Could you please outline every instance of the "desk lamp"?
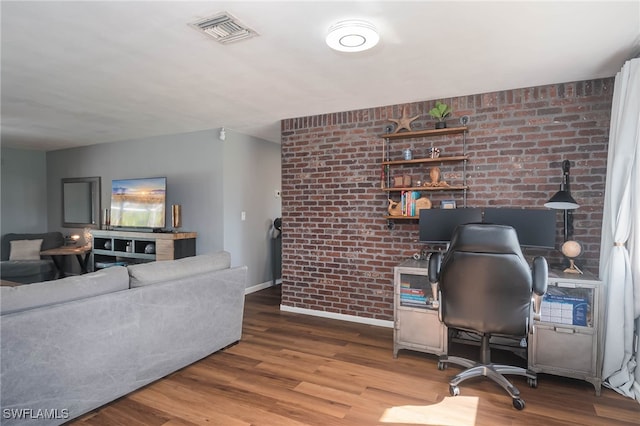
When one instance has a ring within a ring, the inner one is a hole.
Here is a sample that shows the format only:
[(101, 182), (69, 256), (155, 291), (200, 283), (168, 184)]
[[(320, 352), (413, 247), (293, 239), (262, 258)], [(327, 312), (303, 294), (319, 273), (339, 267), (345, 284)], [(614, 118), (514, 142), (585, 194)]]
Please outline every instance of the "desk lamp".
[(550, 198), (548, 202), (544, 204), (545, 207), (553, 209), (563, 210), (563, 214), (564, 232), (563, 231), (564, 241), (561, 250), (570, 260), (570, 267), (565, 270), (565, 272), (576, 273), (582, 273), (576, 266), (573, 259), (581, 253), (581, 246), (575, 241), (569, 240), (573, 233), (573, 219), (570, 210), (578, 209), (579, 205), (570, 194), (570, 185), (569, 181), (570, 173), (570, 164), (569, 160), (564, 160), (562, 164), (563, 174), (563, 179), (559, 191)]

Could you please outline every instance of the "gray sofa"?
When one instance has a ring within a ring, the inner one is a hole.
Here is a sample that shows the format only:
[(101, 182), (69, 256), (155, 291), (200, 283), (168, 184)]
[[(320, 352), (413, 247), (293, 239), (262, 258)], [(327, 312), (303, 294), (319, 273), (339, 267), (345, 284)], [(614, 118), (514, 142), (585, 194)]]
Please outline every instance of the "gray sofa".
[(230, 268), (230, 257), (226, 251), (172, 261), (156, 262), (125, 267), (118, 266), (79, 276), (46, 282), (12, 287), (0, 287), (0, 343), (1, 349), (0, 406), (3, 425), (50, 425), (60, 424), (109, 402), (209, 355), (239, 340), (241, 336), (247, 270), (246, 266)]
[(9, 260), (11, 248), (11, 241), (22, 240), (29, 240), (42, 239), (41, 251), (59, 247), (64, 245), (64, 236), (59, 232), (48, 232), (50, 233), (32, 234), (34, 233), (24, 234), (10, 233), (2, 236), (0, 251), (1, 260), (0, 265), (0, 279), (20, 283), (32, 283), (54, 279), (57, 273), (54, 263), (51, 259), (28, 260)]

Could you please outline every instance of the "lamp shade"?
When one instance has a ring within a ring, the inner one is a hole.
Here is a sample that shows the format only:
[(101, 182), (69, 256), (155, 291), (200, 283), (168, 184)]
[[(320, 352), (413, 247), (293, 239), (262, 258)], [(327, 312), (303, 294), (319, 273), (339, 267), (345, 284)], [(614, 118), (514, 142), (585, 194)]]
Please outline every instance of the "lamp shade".
[(545, 207), (553, 209), (571, 210), (576, 209), (579, 207), (578, 203), (575, 201), (568, 191), (564, 190), (560, 190), (550, 198), (548, 202), (544, 204)]

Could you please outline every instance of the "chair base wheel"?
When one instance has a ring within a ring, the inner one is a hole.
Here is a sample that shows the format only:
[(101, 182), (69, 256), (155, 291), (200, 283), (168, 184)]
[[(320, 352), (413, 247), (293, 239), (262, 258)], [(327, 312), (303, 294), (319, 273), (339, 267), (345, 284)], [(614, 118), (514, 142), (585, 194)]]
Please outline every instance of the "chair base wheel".
[(537, 388), (538, 386), (538, 384), (537, 379), (533, 379), (529, 378), (528, 380), (527, 378), (527, 382), (529, 386), (529, 387), (533, 388)]
[(459, 387), (458, 386), (454, 386), (450, 385), (449, 387), (449, 391), (451, 396), (458, 396), (460, 393)]
[(437, 365), (437, 369), (440, 370), (445, 370), (446, 368), (446, 363), (445, 363), (441, 361), (439, 361)]
[(523, 410), (525, 407), (525, 401), (519, 398), (514, 398), (513, 401), (513, 406), (518, 410)]

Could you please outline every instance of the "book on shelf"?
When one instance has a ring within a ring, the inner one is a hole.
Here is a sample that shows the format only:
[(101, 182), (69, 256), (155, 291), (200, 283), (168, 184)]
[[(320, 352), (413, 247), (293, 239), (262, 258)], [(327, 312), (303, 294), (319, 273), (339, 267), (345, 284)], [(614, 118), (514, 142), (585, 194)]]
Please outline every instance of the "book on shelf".
[(429, 303), (425, 302), (407, 301), (402, 301), (400, 306), (418, 307), (422, 308), (426, 308), (429, 307)]
[(401, 294), (401, 299), (412, 300), (427, 300), (427, 297), (423, 294), (424, 295), (412, 294)]
[(400, 290), (402, 294), (408, 294), (425, 295), (425, 291), (423, 289), (417, 288), (401, 288), (401, 290)]
[(401, 299), (400, 302), (401, 306), (410, 307), (414, 307), (432, 309), (437, 309), (437, 306), (434, 306), (434, 302), (430, 299), (429, 299), (422, 301), (411, 300), (405, 299)]
[(409, 283), (403, 282), (399, 285), (402, 291), (408, 290), (415, 291), (419, 291), (424, 292), (424, 289), (420, 287), (411, 287), (411, 285)]
[(400, 204), (402, 208), (402, 216), (407, 216), (411, 217), (416, 216), (416, 200), (420, 197), (420, 193), (417, 191), (401, 191), (401, 199)]

